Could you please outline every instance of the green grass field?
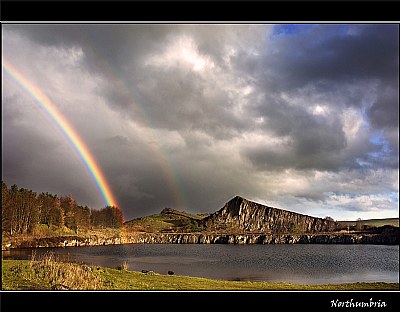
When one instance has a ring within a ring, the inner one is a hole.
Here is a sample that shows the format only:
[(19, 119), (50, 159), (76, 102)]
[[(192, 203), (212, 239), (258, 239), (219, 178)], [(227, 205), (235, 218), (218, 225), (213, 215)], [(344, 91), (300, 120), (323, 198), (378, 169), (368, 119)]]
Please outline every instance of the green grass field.
[(199, 290), (246, 290), (250, 291), (257, 290), (306, 290), (310, 291), (333, 290), (350, 290), (354, 291), (365, 290), (399, 290), (399, 283), (355, 283), (343, 284), (309, 285), (282, 283), (233, 281), (214, 280), (203, 278), (172, 275), (163, 275), (152, 272), (144, 273), (127, 270), (123, 265), (118, 269), (59, 262), (49, 257), (44, 259), (31, 261), (27, 260), (2, 260), (2, 290), (127, 290)]
[(173, 230), (191, 231), (195, 223), (193, 222), (203, 219), (206, 215), (191, 214), (184, 211), (179, 211), (172, 209), (166, 209), (162, 210), (160, 214), (155, 214), (138, 218), (125, 222), (124, 226), (128, 229), (142, 230), (148, 232), (175, 231)]
[[(399, 227), (399, 218), (387, 218), (385, 219), (373, 219), (361, 220), (361, 221), (363, 225), (367, 225), (373, 227), (379, 227), (387, 225), (396, 226), (394, 227)], [(356, 226), (357, 221), (338, 221), (339, 225), (342, 226)]]

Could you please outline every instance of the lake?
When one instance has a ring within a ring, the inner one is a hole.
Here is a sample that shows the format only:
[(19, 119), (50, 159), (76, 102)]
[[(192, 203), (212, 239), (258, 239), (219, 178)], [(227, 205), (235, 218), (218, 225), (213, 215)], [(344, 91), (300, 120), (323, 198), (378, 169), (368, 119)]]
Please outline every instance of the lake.
[[(214, 244), (125, 244), (102, 246), (54, 248), (40, 248), (34, 249), (37, 256), (49, 252), (59, 255), (61, 259), (114, 268), (124, 262), (128, 263), (128, 270), (137, 271), (148, 270), (163, 274), (172, 271), (177, 275), (184, 275), (226, 280), (281, 282), (309, 284), (330, 284), (360, 282), (399, 282), (399, 245), (377, 245), (355, 244), (344, 245), (334, 244), (310, 244), (248, 245)], [(33, 249), (17, 249), (2, 252), (3, 259), (30, 259)]]

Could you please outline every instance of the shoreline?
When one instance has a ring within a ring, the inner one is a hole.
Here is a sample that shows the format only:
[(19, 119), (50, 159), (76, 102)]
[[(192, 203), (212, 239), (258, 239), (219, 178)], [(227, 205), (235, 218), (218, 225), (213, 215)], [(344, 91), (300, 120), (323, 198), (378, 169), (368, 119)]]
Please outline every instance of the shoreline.
[(96, 246), (128, 244), (239, 244), (341, 244), (363, 244), (386, 245), (399, 245), (399, 235), (394, 233), (384, 234), (346, 233), (302, 234), (263, 234), (249, 233), (241, 234), (207, 233), (170, 233), (122, 232), (118, 234), (110, 236), (90, 235), (72, 235), (45, 237), (8, 238), (7, 241), (2, 241), (2, 251), (13, 249), (30, 248), (55, 248), (87, 246)]
[[(101, 285), (99, 290), (202, 290), (243, 290), (247, 291), (260, 290), (308, 290), (315, 291), (346, 290), (376, 290), (399, 291), (399, 283), (390, 282), (362, 282), (331, 284), (300, 284), (281, 282), (264, 282), (232, 281), (218, 280), (199, 277), (175, 275), (167, 275), (155, 273), (151, 271), (146, 273), (119, 268), (119, 269), (79, 264), (56, 262), (47, 263), (39, 261), (33, 261), (43, 270), (47, 270), (48, 266), (53, 271), (57, 269), (57, 278), (59, 282), (63, 271), (69, 271), (78, 269), (88, 274), (88, 277), (95, 277)], [(2, 260), (3, 281), (2, 290), (75, 290), (72, 288), (54, 288), (57, 284), (53, 285), (48, 277), (34, 277), (26, 272), (30, 272), (29, 260)]]

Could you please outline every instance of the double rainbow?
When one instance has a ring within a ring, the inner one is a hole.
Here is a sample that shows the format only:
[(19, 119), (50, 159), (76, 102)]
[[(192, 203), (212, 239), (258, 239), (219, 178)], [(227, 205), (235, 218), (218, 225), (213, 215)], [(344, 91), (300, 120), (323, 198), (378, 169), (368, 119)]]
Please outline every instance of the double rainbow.
[(93, 180), (103, 199), (105, 205), (118, 207), (118, 204), (112, 191), (100, 167), (80, 136), (76, 132), (66, 119), (57, 109), (50, 99), (37, 87), (31, 82), (18, 70), (3, 58), (3, 62), (2, 65), (6, 73), (8, 73), (19, 86), (28, 93), (43, 110), (49, 115), (56, 126), (63, 134), (71, 146), (77, 153), (80, 159)]

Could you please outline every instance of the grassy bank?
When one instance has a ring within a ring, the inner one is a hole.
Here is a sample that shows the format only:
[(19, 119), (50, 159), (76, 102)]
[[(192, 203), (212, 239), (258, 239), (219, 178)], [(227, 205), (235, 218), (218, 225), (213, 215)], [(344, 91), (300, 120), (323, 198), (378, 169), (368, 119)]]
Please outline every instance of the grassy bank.
[(25, 260), (2, 260), (2, 290), (200, 290), (300, 290), (381, 290), (399, 290), (399, 283), (359, 283), (316, 285), (306, 285), (282, 283), (231, 281), (225, 281), (194, 277), (171, 275), (163, 275), (152, 272), (145, 273), (129, 271), (124, 264), (115, 269), (71, 263), (58, 262), (51, 254), (41, 259)]

